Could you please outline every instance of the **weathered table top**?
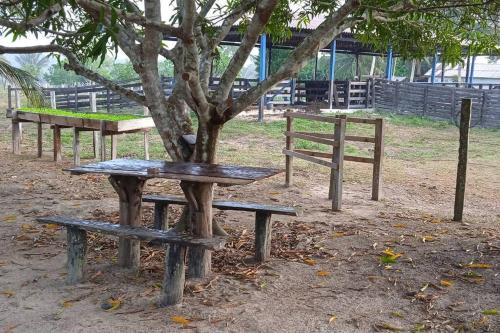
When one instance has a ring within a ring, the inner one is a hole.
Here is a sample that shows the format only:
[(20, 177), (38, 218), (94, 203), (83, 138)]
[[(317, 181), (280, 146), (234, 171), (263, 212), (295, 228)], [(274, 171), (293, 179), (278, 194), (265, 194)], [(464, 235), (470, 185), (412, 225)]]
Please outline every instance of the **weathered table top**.
[(270, 177), (284, 171), (280, 169), (253, 167), (212, 164), (181, 162), (173, 162), (154, 160), (116, 159), (108, 161), (84, 165), (68, 169), (72, 174), (80, 174), (91, 173), (106, 174), (114, 176), (132, 176), (146, 178), (160, 178), (173, 179), (197, 182), (205, 182), (236, 185), (248, 184), (258, 180)]

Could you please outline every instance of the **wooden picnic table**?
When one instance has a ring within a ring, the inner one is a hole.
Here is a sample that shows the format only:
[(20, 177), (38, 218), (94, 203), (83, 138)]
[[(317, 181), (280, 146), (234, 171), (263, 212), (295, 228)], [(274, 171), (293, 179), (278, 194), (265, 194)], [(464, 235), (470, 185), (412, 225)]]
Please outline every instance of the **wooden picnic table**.
[[(228, 185), (245, 185), (284, 172), (280, 169), (212, 164), (181, 162), (173, 162), (153, 160), (117, 159), (74, 167), (66, 170), (76, 175), (91, 173), (109, 175), (109, 180), (119, 197), (120, 225), (136, 227), (140, 227), (142, 195), (144, 186), (147, 179), (156, 178), (161, 178), (202, 183), (216, 183)], [(120, 238), (118, 262), (120, 266), (137, 269), (140, 263), (140, 241)]]

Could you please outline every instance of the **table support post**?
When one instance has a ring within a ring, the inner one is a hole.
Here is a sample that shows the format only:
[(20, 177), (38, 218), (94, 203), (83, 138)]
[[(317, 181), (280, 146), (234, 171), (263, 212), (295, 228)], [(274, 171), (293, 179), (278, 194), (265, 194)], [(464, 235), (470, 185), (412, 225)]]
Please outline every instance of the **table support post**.
[(62, 159), (61, 146), (61, 129), (59, 125), (54, 125), (53, 130), (53, 147), (54, 161), (59, 163)]
[(74, 164), (75, 166), (79, 166), (80, 164), (80, 132), (78, 128), (74, 128), (73, 131), (74, 131), (73, 142), (73, 154)]
[(42, 123), (40, 122), (38, 123), (37, 124), (37, 146), (38, 150), (37, 157), (40, 158), (42, 157), (43, 149), (42, 150), (43, 142), (43, 130)]
[(116, 159), (117, 157), (117, 135), (111, 135), (111, 159)]
[[(110, 176), (109, 180), (119, 197), (120, 221), (120, 225), (135, 227), (139, 227), (141, 223), (141, 214), (142, 194), (145, 182), (142, 178), (130, 176)], [(140, 263), (140, 242), (137, 240), (133, 240), (121, 238), (120, 237), (119, 242), (118, 264), (122, 267), (138, 270)]]

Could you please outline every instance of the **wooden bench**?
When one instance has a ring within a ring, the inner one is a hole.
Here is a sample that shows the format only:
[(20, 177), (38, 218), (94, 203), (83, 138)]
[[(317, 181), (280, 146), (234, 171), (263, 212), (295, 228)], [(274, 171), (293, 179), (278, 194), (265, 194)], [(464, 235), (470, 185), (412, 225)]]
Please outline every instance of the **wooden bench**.
[(156, 244), (168, 244), (166, 251), (165, 272), (162, 293), (160, 303), (165, 306), (182, 302), (185, 279), (185, 265), (184, 260), (187, 247), (196, 247), (211, 250), (217, 250), (223, 248), (225, 241), (223, 237), (215, 237), (208, 239), (196, 238), (190, 235), (177, 233), (173, 230), (164, 231), (138, 227), (133, 227), (96, 221), (91, 221), (59, 216), (41, 217), (36, 220), (41, 223), (61, 225), (67, 227), (67, 241), (68, 239), (67, 260), (68, 274), (66, 280), (68, 284), (74, 284), (80, 282), (84, 279), (84, 269), (86, 260), (87, 244), (86, 232), (89, 231), (102, 233), (133, 240), (154, 242)]
[[(212, 206), (217, 209), (222, 210), (231, 210), (255, 212), (255, 259), (260, 262), (268, 260), (270, 256), (271, 244), (271, 228), (272, 230), (271, 218), (272, 214), (298, 216), (302, 213), (293, 207), (270, 205), (246, 202), (239, 202), (219, 200), (214, 200)], [(167, 226), (168, 206), (172, 204), (181, 205), (187, 205), (186, 198), (175, 196), (161, 196), (147, 195), (142, 197), (144, 202), (150, 202), (155, 204), (154, 213), (154, 228), (162, 230)]]

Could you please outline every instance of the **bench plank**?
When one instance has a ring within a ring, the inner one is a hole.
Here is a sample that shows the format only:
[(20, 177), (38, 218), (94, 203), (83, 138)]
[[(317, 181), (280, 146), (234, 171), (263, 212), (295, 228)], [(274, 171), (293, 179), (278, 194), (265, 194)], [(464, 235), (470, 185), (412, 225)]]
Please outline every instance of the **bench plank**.
[[(250, 211), (255, 212), (260, 211), (274, 214), (296, 216), (300, 216), (301, 212), (295, 208), (282, 206), (261, 204), (257, 203), (245, 202), (240, 202), (220, 200), (214, 200), (212, 206), (217, 209), (224, 210)], [(147, 202), (169, 204), (187, 205), (186, 199), (182, 197), (174, 196), (165, 196), (145, 195), (142, 201)]]
[(222, 249), (225, 243), (225, 238), (215, 236), (211, 239), (197, 238), (190, 235), (179, 233), (173, 230), (164, 231), (160, 230), (156, 230), (140, 227), (132, 227), (103, 222), (77, 219), (69, 217), (57, 216), (51, 217), (41, 217), (36, 220), (41, 223), (54, 224), (70, 227), (75, 227), (84, 230), (98, 232), (126, 238), (144, 241), (160, 241), (158, 242), (177, 244), (187, 246), (195, 246), (210, 250), (217, 250)]

